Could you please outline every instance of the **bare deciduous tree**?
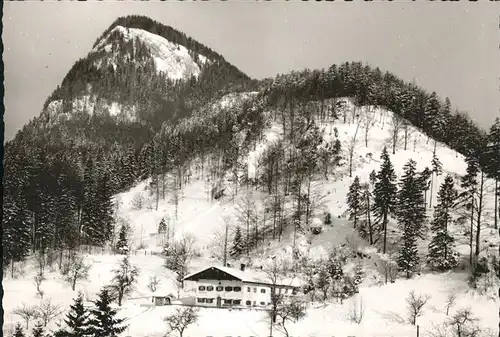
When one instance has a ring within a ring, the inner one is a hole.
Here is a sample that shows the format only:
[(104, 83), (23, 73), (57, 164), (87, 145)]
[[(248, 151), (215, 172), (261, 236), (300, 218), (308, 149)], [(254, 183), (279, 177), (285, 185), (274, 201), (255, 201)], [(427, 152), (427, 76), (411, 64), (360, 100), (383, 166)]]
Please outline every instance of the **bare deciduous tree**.
[(428, 295), (416, 295), (415, 291), (411, 291), (409, 295), (406, 300), (408, 311), (408, 318), (411, 324), (416, 325), (416, 319), (423, 314), (423, 309), (426, 304), (431, 297)]
[(141, 210), (144, 206), (145, 200), (145, 198), (142, 192), (137, 192), (134, 196), (131, 202), (132, 207), (137, 210)]
[(471, 311), (468, 307), (467, 309), (461, 309), (456, 312), (451, 319), (448, 324), (452, 327), (457, 337), (475, 337), (479, 336), (480, 328), (476, 324), (478, 320), (477, 318), (473, 316)]
[(212, 240), (211, 245), (211, 252), (213, 256), (221, 261), (223, 266), (227, 266), (227, 259), (229, 251), (228, 252), (229, 237), (228, 239), (229, 233), (229, 227), (232, 222), (231, 218), (227, 216), (223, 216), (223, 226), (220, 230), (216, 231)]
[(257, 213), (255, 202), (253, 199), (252, 194), (246, 193), (237, 203), (237, 219), (239, 224), (244, 228), (246, 228), (246, 238), (245, 236), (246, 244), (246, 251), (248, 257), (250, 252), (250, 247), (252, 244), (250, 229), (256, 221), (256, 211)]
[(39, 270), (38, 271), (39, 274), (43, 276), (44, 276), (45, 269), (46, 263), (46, 255), (43, 249), (39, 251), (37, 251), (35, 255), (36, 264)]
[(357, 143), (357, 135), (359, 130), (360, 124), (360, 119), (358, 119), (358, 123), (357, 123), (354, 135), (349, 139), (348, 148), (347, 146), (348, 151), (348, 155), (349, 173), (349, 177), (352, 177), (353, 163), (353, 159)]
[(149, 277), (148, 288), (151, 292), (155, 293), (160, 283), (161, 283), (159, 278), (155, 275)]
[(129, 261), (129, 257), (125, 256), (117, 269), (113, 270), (114, 274), (112, 281), (112, 284), (108, 287), (112, 290), (113, 294), (117, 296), (118, 305), (121, 306), (123, 298), (131, 292), (137, 280), (139, 274), (139, 270), (136, 266), (132, 265)]
[(20, 316), (25, 322), (26, 324), (26, 329), (30, 328), (29, 327), (29, 323), (30, 321), (39, 317), (39, 313), (36, 306), (27, 306), (27, 305), (23, 303), (21, 307), (18, 307), (13, 310), (13, 314)]
[(43, 300), (44, 292), (41, 288), (41, 285), (42, 283), (45, 279), (44, 274), (40, 272), (38, 272), (36, 276), (34, 278), (34, 282), (36, 286), (38, 296), (39, 295)]
[(73, 255), (71, 260), (65, 273), (64, 277), (65, 281), (71, 284), (73, 292), (75, 289), (77, 281), (86, 280), (88, 279), (88, 276), (91, 266), (86, 264), (85, 263), (82, 256), (78, 255)]
[(370, 129), (373, 127), (376, 115), (375, 116), (374, 109), (370, 108), (364, 110), (363, 119), (363, 125), (365, 132), (364, 137), (365, 135), (365, 147), (368, 147), (368, 138)]
[(52, 304), (50, 299), (46, 300), (48, 301), (43, 301), (36, 309), (38, 313), (38, 318), (40, 318), (43, 323), (44, 326), (46, 327), (50, 321), (51, 321), (60, 315), (63, 311), (59, 305)]
[(391, 121), (391, 134), (392, 142), (393, 154), (395, 154), (396, 150), (396, 146), (399, 139), (399, 135), (403, 124), (403, 120), (400, 116), (395, 113), (393, 113)]
[(178, 219), (178, 212), (179, 204), (182, 198), (182, 191), (181, 186), (180, 179), (177, 174), (176, 176), (175, 174), (174, 178), (170, 184), (170, 201), (174, 204), (175, 208), (175, 212), (174, 212), (176, 222)]
[(165, 318), (164, 317), (164, 321), (168, 326), (169, 332), (173, 331), (177, 331), (180, 337), (182, 337), (185, 330), (188, 326), (193, 324), (197, 321), (198, 317), (198, 311), (193, 307), (189, 307), (185, 308), (176, 308), (175, 313)]
[(276, 325), (277, 329), (282, 331), (286, 337), (290, 337), (289, 332), (286, 327), (286, 324), (290, 322), (295, 323), (297, 322), (306, 316), (306, 308), (305, 304), (294, 297), (287, 299), (278, 307), (277, 313), (278, 321)]
[(180, 295), (180, 291), (183, 287), (183, 282), (184, 278), (187, 274), (187, 269), (190, 262), (195, 255), (194, 244), (194, 239), (191, 235), (186, 235), (175, 242), (165, 250), (165, 267), (173, 271), (176, 275), (175, 281), (177, 288), (177, 297), (181, 296)]
[(456, 297), (456, 295), (455, 294), (451, 294), (447, 297), (447, 301), (445, 307), (446, 311), (446, 315), (450, 314), (449, 313), (449, 310), (455, 305)]

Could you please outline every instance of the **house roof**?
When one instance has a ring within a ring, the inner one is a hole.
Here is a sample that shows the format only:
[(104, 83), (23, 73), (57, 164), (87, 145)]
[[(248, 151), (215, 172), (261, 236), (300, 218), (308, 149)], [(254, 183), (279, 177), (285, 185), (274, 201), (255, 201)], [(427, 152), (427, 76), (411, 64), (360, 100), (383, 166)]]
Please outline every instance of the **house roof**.
[[(256, 270), (246, 269), (243, 271), (239, 269), (229, 267), (217, 266), (208, 266), (186, 276), (184, 280), (188, 279), (196, 275), (211, 269), (216, 269), (224, 273), (228, 274), (237, 279), (241, 281), (247, 283), (266, 284), (268, 285), (273, 283), (265, 272)], [(283, 278), (278, 281), (278, 285), (289, 287), (297, 286), (296, 282), (292, 279)]]

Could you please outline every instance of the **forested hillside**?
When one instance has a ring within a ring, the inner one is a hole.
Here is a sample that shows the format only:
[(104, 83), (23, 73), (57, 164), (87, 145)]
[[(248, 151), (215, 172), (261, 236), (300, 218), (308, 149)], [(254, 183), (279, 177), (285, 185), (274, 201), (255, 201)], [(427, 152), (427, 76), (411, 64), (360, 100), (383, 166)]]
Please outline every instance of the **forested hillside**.
[[(385, 254), (388, 223), (391, 216), (397, 219), (402, 228), (406, 249), (400, 266), (409, 275), (415, 271), (411, 257), (416, 254), (412, 238), (421, 233), (417, 227), (405, 232), (415, 220), (408, 220), (414, 214), (424, 220), (422, 195), (432, 175), (438, 173), (438, 164), (426, 171), (418, 171), (414, 162), (408, 162), (398, 193), (387, 153), (396, 153), (396, 146), (402, 139), (404, 151), (412, 146), (409, 137), (411, 128), (417, 128), (428, 136), (427, 142), (434, 143), (434, 155), (438, 141), (465, 155), (468, 166), (461, 196), (471, 217), (471, 226), (481, 228), (482, 197), (486, 177), (495, 181), (494, 227), (498, 229), (498, 181), (500, 177), (500, 123), (498, 119), (488, 132), (475, 125), (465, 113), (453, 109), (451, 102), (388, 73), (357, 62), (348, 62), (322, 70), (302, 70), (260, 81), (252, 80), (213, 51), (181, 33), (144, 17), (132, 16), (116, 20), (97, 40), (92, 51), (83, 59), (76, 62), (60, 85), (47, 100), (41, 115), (30, 122), (5, 146), (4, 213), (3, 220), (4, 268), (11, 267), (33, 253), (56, 255), (61, 262), (65, 254), (75, 251), (80, 245), (104, 246), (116, 241), (114, 194), (127, 190), (146, 178), (150, 178), (149, 189), (155, 191), (156, 207), (167, 191), (181, 190), (189, 182), (191, 169), (197, 166), (202, 178), (210, 181), (216, 193), (223, 193), (221, 184), (231, 176), (233, 198), (241, 187), (263, 189), (271, 198), (267, 201), (273, 225), (251, 233), (249, 225), (242, 229), (248, 251), (257, 247), (264, 235), (279, 240), (286, 229), (301, 233), (311, 225), (316, 201), (312, 184), (322, 179), (336, 179), (337, 168), (347, 168), (346, 174), (353, 178), (355, 155), (354, 146), (342, 147), (336, 130), (326, 138), (321, 123), (351, 122), (366, 123), (364, 129), (367, 135), (372, 121), (362, 117), (364, 107), (393, 111), (392, 141), (381, 160), (387, 164), (373, 180), (380, 193), (374, 199), (376, 228), (363, 226), (361, 232), (373, 244), (371, 229), (376, 230), (377, 240)], [(139, 29), (159, 36), (188, 50), (201, 73), (174, 81), (164, 72), (159, 71), (150, 46), (139, 38), (127, 39), (126, 30)], [(281, 126), (282, 138), (263, 150), (258, 172), (250, 173), (248, 157), (261, 141), (271, 124)], [(348, 201), (350, 208), (354, 207), (353, 220), (358, 221), (360, 186), (355, 185)], [(395, 213), (396, 208), (404, 208), (404, 201), (412, 201), (416, 213)], [(440, 205), (450, 203), (446, 197), (452, 189), (448, 180), (441, 193)], [(174, 177), (174, 185), (168, 185), (165, 181), (167, 174)], [(110, 111), (113, 105), (120, 105), (119, 112)], [(346, 109), (347, 101), (352, 102), (353, 110)], [(480, 259), (477, 250), (475, 264)], [(133, 117), (126, 118), (123, 111)]]

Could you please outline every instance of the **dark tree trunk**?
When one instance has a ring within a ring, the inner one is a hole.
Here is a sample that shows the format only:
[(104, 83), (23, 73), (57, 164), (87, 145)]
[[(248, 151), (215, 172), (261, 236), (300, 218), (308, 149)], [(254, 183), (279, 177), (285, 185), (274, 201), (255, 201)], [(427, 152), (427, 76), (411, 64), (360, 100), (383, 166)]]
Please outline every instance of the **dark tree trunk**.
[(383, 252), (385, 255), (386, 251), (387, 233), (387, 214), (388, 213), (384, 212), (383, 217), (384, 236), (383, 248)]
[(495, 179), (495, 190), (494, 209), (494, 228), (497, 229), (498, 229), (498, 190), (498, 179)]

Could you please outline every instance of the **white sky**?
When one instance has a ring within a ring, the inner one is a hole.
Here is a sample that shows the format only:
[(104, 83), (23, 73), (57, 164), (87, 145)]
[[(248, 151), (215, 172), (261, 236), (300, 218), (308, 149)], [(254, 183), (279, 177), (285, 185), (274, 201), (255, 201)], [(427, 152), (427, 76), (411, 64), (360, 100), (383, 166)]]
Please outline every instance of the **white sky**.
[(277, 74), (303, 68), (321, 68), (345, 61), (362, 61), (389, 71), (406, 80), (413, 80), (429, 91), (436, 91), (442, 97), (449, 96), (455, 106), (465, 110), (482, 126), (487, 128), (500, 113), (500, 34), (498, 18), (498, 5), (488, 1), (472, 3), (468, 2), (450, 3), (418, 1), (384, 3), (376, 0), (370, 3), (361, 1), (345, 2), (258, 2), (248, 0), (236, 2), (207, 1), (203, 2), (4, 2), (3, 30), (5, 78), (5, 135), (8, 140), (31, 118), (39, 114), (46, 98), (60, 83), (74, 62), (88, 53), (95, 40), (117, 17), (132, 14), (142, 14), (178, 29), (221, 54), (230, 62), (254, 78), (273, 77)]

